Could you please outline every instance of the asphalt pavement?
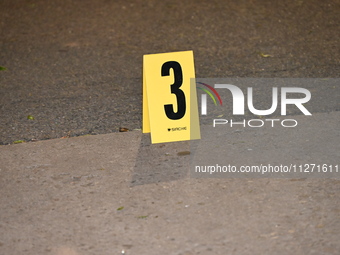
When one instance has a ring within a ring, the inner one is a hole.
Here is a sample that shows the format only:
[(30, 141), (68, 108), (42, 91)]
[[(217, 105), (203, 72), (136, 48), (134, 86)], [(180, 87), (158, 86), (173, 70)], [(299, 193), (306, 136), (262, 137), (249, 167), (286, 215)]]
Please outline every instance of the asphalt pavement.
[[(204, 78), (225, 77), (261, 77), (316, 78), (339, 77), (339, 1), (333, 1), (227, 1), (114, 1), (109, 0), (89, 1), (45, 1), (3, 0), (0, 4), (0, 66), (7, 69), (0, 72), (0, 144), (10, 144), (18, 140), (28, 141), (93, 134), (117, 133), (122, 126), (131, 130), (141, 128), (142, 60), (144, 54), (190, 50), (194, 51), (196, 77)], [(28, 119), (32, 115), (34, 120)]]

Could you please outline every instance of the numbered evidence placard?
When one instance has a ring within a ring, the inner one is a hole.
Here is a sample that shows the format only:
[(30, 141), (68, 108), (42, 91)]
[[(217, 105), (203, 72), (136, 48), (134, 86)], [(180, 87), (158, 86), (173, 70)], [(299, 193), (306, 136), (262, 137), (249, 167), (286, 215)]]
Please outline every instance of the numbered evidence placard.
[(200, 133), (197, 102), (196, 89), (194, 78), (195, 78), (194, 60), (192, 51), (185, 51), (181, 52), (177, 52), (157, 54), (144, 55), (143, 62), (143, 133), (147, 133), (151, 132), (151, 143), (157, 143), (170, 142), (187, 140), (200, 139)]

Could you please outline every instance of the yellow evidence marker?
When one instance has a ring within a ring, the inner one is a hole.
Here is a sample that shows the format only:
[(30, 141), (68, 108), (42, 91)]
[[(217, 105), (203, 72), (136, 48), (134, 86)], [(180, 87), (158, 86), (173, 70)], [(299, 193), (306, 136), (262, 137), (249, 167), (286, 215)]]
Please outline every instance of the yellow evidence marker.
[(192, 51), (176, 52), (144, 55), (143, 62), (143, 133), (151, 133), (151, 139), (152, 143), (160, 143), (200, 139), (200, 129), (199, 125), (197, 101), (195, 78), (194, 60)]

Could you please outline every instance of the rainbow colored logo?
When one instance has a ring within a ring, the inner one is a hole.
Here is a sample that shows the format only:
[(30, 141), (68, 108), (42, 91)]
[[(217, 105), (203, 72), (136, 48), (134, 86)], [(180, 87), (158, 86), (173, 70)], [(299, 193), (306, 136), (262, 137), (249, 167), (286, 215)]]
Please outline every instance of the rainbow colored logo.
[[(208, 94), (210, 96), (213, 101), (216, 106), (217, 104), (216, 97), (218, 100), (220, 105), (222, 106), (222, 101), (220, 96), (216, 90), (211, 86), (205, 83), (200, 82), (196, 82), (196, 83), (204, 86), (207, 88), (201, 88), (203, 87), (196, 86), (197, 88), (202, 90)], [(214, 96), (215, 94), (216, 98)]]

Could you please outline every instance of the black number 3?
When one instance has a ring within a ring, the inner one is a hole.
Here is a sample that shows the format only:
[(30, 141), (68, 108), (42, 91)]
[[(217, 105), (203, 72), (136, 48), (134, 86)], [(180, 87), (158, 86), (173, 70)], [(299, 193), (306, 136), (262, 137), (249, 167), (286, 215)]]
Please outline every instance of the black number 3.
[(170, 104), (164, 105), (164, 108), (166, 115), (169, 119), (176, 120), (180, 119), (185, 115), (186, 109), (186, 101), (184, 92), (180, 89), (181, 86), (183, 82), (183, 77), (181, 65), (177, 62), (173, 61), (167, 61), (169, 62), (165, 62), (162, 66), (161, 72), (162, 76), (169, 76), (170, 74), (170, 69), (172, 68), (174, 72), (174, 82), (171, 86), (171, 93), (176, 95), (177, 101), (177, 112), (174, 112), (174, 108), (172, 104)]

